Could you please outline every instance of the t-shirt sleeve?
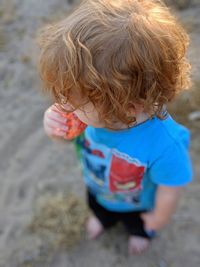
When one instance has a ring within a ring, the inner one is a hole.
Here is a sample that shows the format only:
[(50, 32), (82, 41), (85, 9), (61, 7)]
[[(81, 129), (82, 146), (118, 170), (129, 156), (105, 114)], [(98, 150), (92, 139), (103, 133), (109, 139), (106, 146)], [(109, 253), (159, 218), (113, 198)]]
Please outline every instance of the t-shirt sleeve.
[(183, 186), (188, 183), (192, 180), (192, 166), (188, 150), (184, 145), (174, 143), (167, 148), (152, 164), (149, 169), (149, 172), (151, 180), (155, 183), (160, 185), (171, 186)]

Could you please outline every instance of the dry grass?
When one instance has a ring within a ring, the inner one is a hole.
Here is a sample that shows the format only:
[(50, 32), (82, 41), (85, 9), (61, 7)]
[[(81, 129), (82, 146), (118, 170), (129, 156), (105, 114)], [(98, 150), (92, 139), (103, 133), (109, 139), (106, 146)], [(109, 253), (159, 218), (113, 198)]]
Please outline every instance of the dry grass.
[(41, 239), (42, 243), (42, 248), (37, 256), (23, 262), (17, 266), (24, 267), (49, 266), (51, 263), (57, 251), (68, 250), (73, 248), (81, 239), (84, 232), (84, 225), (89, 213), (87, 208), (85, 204), (79, 198), (74, 195), (65, 195), (61, 193), (53, 196), (46, 196), (41, 199), (37, 205), (35, 215), (30, 224), (28, 228), (29, 232), (36, 235)]
[(49, 197), (44, 200), (34, 218), (29, 228), (30, 228), (31, 232), (38, 234), (43, 238), (54, 248), (70, 248), (79, 242), (83, 233), (85, 221), (87, 217), (88, 213), (87, 209), (85, 204), (74, 195), (66, 196), (59, 194), (54, 196)]

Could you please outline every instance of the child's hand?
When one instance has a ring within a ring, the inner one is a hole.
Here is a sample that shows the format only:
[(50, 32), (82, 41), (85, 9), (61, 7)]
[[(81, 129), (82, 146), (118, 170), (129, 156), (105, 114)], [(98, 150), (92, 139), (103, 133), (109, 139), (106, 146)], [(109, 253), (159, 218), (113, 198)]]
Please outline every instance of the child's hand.
[(67, 119), (64, 117), (64, 113), (60, 112), (56, 106), (56, 104), (54, 104), (47, 109), (44, 114), (44, 118), (43, 123), (46, 134), (51, 137), (64, 137), (66, 136), (66, 132), (68, 128), (66, 125), (66, 123)]
[(144, 222), (144, 226), (145, 230), (150, 231), (157, 231), (163, 228), (168, 222), (169, 221), (164, 220), (164, 219), (157, 216), (156, 215), (154, 212), (150, 212), (146, 213), (142, 213), (141, 217)]
[(142, 213), (141, 218), (142, 218), (144, 222), (144, 226), (146, 230), (159, 230), (165, 226), (170, 220), (175, 210), (178, 200), (183, 189), (182, 187), (172, 187), (164, 186), (159, 185), (157, 190), (156, 197), (156, 201), (154, 210), (152, 212)]

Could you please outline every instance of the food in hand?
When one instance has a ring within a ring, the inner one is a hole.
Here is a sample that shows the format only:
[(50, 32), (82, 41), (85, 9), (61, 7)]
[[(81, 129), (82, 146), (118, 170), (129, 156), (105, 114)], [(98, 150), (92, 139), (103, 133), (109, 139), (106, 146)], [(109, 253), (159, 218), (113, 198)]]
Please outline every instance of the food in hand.
[(68, 140), (70, 140), (78, 136), (84, 131), (87, 126), (86, 124), (79, 120), (77, 116), (72, 112), (73, 113), (69, 113), (63, 116), (65, 116), (67, 120), (66, 122), (66, 125), (68, 129), (67, 128), (66, 134), (64, 138)]

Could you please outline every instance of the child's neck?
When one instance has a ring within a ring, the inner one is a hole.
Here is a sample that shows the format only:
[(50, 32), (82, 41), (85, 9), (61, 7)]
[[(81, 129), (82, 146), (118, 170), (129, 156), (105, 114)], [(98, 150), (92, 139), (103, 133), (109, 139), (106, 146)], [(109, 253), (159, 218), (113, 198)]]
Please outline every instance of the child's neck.
[(132, 123), (129, 127), (125, 124), (120, 123), (120, 122), (115, 124), (113, 128), (117, 130), (121, 130), (136, 126), (137, 125), (144, 122), (149, 119), (149, 115), (145, 114), (147, 113), (142, 112), (137, 114), (136, 115), (136, 122)]
[(136, 125), (144, 122), (149, 119), (149, 115), (143, 112), (139, 113), (136, 115)]

